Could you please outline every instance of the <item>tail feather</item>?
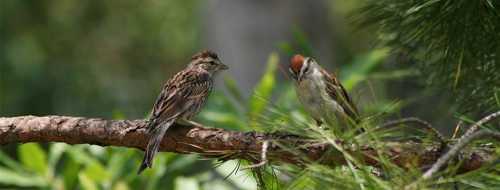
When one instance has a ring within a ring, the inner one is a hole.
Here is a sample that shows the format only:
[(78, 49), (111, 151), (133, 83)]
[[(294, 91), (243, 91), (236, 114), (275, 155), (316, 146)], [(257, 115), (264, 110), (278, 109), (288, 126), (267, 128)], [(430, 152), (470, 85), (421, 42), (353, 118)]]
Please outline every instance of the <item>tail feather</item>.
[(153, 126), (149, 126), (148, 128), (148, 132), (150, 136), (149, 139), (147, 147), (146, 146), (144, 157), (142, 162), (138, 171), (138, 174), (140, 174), (147, 168), (151, 168), (153, 163), (153, 159), (155, 155), (158, 151), (160, 146), (160, 144), (165, 134), (169, 127), (173, 124), (175, 120), (171, 120), (163, 123), (155, 127)]

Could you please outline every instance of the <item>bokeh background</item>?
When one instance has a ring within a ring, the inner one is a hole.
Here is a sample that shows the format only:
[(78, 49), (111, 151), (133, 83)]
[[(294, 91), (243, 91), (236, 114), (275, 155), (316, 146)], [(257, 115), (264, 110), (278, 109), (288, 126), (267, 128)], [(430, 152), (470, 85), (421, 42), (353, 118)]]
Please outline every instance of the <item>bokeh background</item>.
[[(98, 0), (80, 1), (75, 0), (61, 1), (50, 0), (36, 1), (1, 0), (0, 5), (0, 117), (27, 115), (64, 115), (113, 119), (141, 119), (147, 116), (163, 82), (186, 65), (193, 53), (205, 49), (217, 51), (221, 60), (231, 68), (217, 77), (217, 91), (211, 96), (209, 105), (197, 119), (214, 126), (238, 130), (252, 130), (245, 122), (226, 113), (235, 111), (241, 115), (247, 115), (244, 101), (261, 95), (253, 93), (266, 71), (271, 71), (273, 88), (278, 89), (268, 95), (269, 101), (292, 110), (301, 108), (295, 103), (280, 104), (280, 97), (295, 95), (276, 93), (280, 89), (289, 89), (291, 83), (286, 74), (287, 61), (295, 52), (315, 57), (328, 70), (338, 74), (366, 116), (376, 113), (386, 114), (390, 117), (416, 116), (436, 124), (442, 132), (449, 133), (454, 125), (455, 113), (448, 90), (432, 91), (425, 88), (425, 75), (413, 68), (404, 54), (396, 54), (376, 44), (377, 34), (372, 26), (357, 26), (351, 12), (360, 6), (358, 1), (244, 0), (192, 0), (102, 1)], [(139, 187), (177, 189), (255, 189), (255, 182), (247, 172), (241, 172), (228, 176), (237, 162), (228, 162), (217, 168), (212, 161), (204, 161), (195, 156), (163, 153), (156, 162), (156, 168), (147, 172), (142, 176), (136, 176), (135, 172), (142, 155), (142, 151), (122, 148), (105, 148), (83, 145), (73, 146), (52, 143), (1, 146), (0, 187), (20, 188), (89, 189), (135, 189)], [(276, 62), (276, 68), (269, 68), (269, 62)]]

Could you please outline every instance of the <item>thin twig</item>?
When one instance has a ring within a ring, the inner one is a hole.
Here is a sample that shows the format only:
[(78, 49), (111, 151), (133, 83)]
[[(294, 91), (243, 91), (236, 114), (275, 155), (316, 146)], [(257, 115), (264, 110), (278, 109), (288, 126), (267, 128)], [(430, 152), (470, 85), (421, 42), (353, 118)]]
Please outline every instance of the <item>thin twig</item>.
[(480, 131), (479, 131), (471, 135), (467, 136), (464, 135), (458, 142), (458, 143), (453, 146), (446, 154), (442, 156), (435, 162), (431, 168), (426, 171), (422, 177), (424, 179), (429, 179), (435, 173), (440, 169), (451, 159), (457, 155), (460, 150), (474, 140), (485, 137), (493, 137), (497, 139), (500, 139), (500, 133), (485, 129)]
[(265, 140), (262, 145), (261, 158), (260, 162), (255, 164), (250, 165), (242, 168), (242, 170), (251, 169), (251, 168), (255, 168), (263, 166), (268, 163), (267, 158), (267, 152), (269, 144), (269, 141), (267, 140)]
[(472, 125), (467, 131), (449, 151), (438, 159), (429, 170), (426, 171), (422, 177), (424, 179), (428, 179), (453, 157), (455, 157), (458, 152), (464, 147), (472, 141), (476, 139), (481, 137), (488, 136), (494, 137), (500, 139), (500, 133), (496, 132), (486, 129), (480, 131), (476, 133), (474, 133), (480, 126), (500, 116), (500, 110), (483, 118), (477, 122)]
[(419, 182), (429, 179), (441, 168), (451, 159), (455, 157), (463, 147), (464, 147), (473, 141), (480, 138), (488, 137), (492, 137), (498, 140), (500, 140), (500, 132), (496, 132), (486, 129), (483, 130), (479, 131), (471, 135), (465, 136), (465, 135), (461, 137), (458, 141), (458, 143), (453, 146), (446, 154), (442, 156), (436, 161), (432, 167), (425, 172), (421, 178), (408, 185), (403, 189), (408, 190), (412, 190), (417, 188)]
[(431, 124), (426, 121), (423, 120), (415, 117), (407, 117), (409, 118), (405, 118), (387, 122), (383, 124), (376, 128), (382, 128), (380, 129), (397, 126), (403, 124), (408, 124), (412, 123), (417, 124), (421, 126), (428, 131), (430, 131), (442, 144), (446, 142), (446, 141), (442, 134), (433, 127), (432, 126)]
[(478, 128), (492, 120), (498, 117), (500, 117), (500, 111), (498, 111), (496, 112), (491, 114), (483, 118), (477, 122), (472, 125), (466, 132), (463, 136), (463, 137), (469, 135), (473, 134), (474, 132), (478, 130)]

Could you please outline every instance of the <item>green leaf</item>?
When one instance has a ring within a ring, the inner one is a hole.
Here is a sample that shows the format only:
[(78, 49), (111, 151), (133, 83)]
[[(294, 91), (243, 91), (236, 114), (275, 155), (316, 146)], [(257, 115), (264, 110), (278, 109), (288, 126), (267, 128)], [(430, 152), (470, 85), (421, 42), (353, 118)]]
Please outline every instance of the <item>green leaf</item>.
[(277, 53), (271, 53), (268, 60), (267, 67), (263, 76), (260, 81), (256, 86), (253, 94), (249, 101), (249, 115), (250, 119), (249, 124), (252, 128), (257, 126), (257, 124), (255, 121), (263, 112), (271, 97), (273, 88), (274, 88), (276, 81), (275, 76), (275, 72), (277, 68), (279, 60)]
[(23, 167), (20, 163), (15, 160), (11, 158), (2, 151), (0, 151), (0, 163), (6, 164), (4, 165), (8, 167), (11, 169), (16, 171), (17, 172), (24, 172)]
[(18, 152), (20, 159), (25, 167), (29, 169), (30, 170), (34, 171), (41, 175), (45, 175), (47, 171), (47, 163), (46, 154), (44, 150), (36, 143), (28, 143), (22, 145), (18, 148)]
[(20, 187), (43, 187), (47, 185), (47, 184), (43, 177), (39, 176), (35, 176), (21, 173), (22, 172), (15, 172), (2, 167), (1, 169), (0, 167), (0, 184), (5, 185), (12, 185)]
[(196, 179), (192, 178), (181, 177), (177, 177), (175, 180), (175, 189), (178, 190), (188, 190), (186, 189), (192, 190), (196, 190), (200, 189), (198, 183), (198, 182)]
[(79, 178), (80, 185), (84, 188), (81, 189), (90, 190), (98, 190), (97, 184), (88, 176), (83, 172), (80, 172), (78, 176)]
[(107, 164), (107, 170), (110, 174), (112, 179), (114, 180), (119, 178), (123, 176), (124, 173), (129, 173), (130, 171), (126, 169), (127, 162), (131, 160), (132, 159), (135, 152), (136, 151), (132, 149), (114, 148), (113, 149), (113, 150), (117, 150), (112, 152), (112, 157), (111, 155)]
[(87, 176), (93, 181), (97, 183), (101, 183), (109, 180), (111, 176), (107, 170), (105, 170), (103, 166), (97, 161), (95, 161), (87, 165), (83, 172), (84, 172), (85, 176)]
[(166, 153), (168, 154), (159, 154), (155, 157), (153, 162), (155, 165), (154, 167), (143, 172), (145, 173), (140, 175), (145, 175), (147, 176), (147, 180), (148, 182), (145, 188), (147, 190), (159, 189), (158, 185), (162, 177), (166, 173), (167, 169), (167, 164), (165, 164), (168, 160), (172, 159), (178, 155)]
[(237, 126), (239, 130), (240, 129), (244, 127), (241, 127), (247, 125), (234, 113), (225, 113), (217, 111), (205, 111), (201, 113), (200, 113), (203, 118), (208, 118), (212, 121), (216, 123), (223, 123), (224, 125), (231, 126)]
[(67, 145), (63, 143), (53, 143), (55, 144), (51, 144), (49, 152), (48, 160), (48, 164), (50, 168), (54, 170), (55, 173), (55, 168), (62, 155), (66, 149)]
[(79, 178), (78, 175), (81, 169), (80, 165), (73, 159), (71, 157), (65, 161), (63, 166), (62, 173), (65, 188), (68, 189), (75, 189), (77, 185), (78, 179)]
[(68, 155), (77, 163), (82, 164), (87, 164), (91, 163), (95, 161), (95, 158), (94, 158), (86, 152), (85, 153), (84, 148), (88, 145), (81, 146), (75, 145), (77, 146), (72, 146), (72, 148), (67, 150)]
[(124, 181), (120, 181), (116, 182), (116, 183), (113, 188), (113, 190), (128, 190), (130, 189), (126, 182)]
[(382, 63), (384, 59), (388, 56), (389, 52), (388, 48), (380, 48), (382, 49), (377, 49), (370, 52), (364, 55), (355, 58), (355, 59), (351, 65), (343, 70), (342, 71), (340, 77), (347, 76), (347, 78), (342, 78), (342, 83), (347, 90), (351, 89), (360, 82), (366, 79), (366, 76), (372, 71), (373, 71), (376, 66)]

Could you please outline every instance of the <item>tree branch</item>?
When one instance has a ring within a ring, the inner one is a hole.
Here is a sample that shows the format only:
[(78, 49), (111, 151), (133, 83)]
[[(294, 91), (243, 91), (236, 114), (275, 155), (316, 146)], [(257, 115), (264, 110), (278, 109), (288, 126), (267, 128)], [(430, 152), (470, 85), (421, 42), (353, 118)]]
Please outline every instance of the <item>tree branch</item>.
[[(267, 153), (265, 159), (270, 163), (280, 163), (284, 162), (299, 165), (309, 161), (319, 161), (326, 164), (338, 165), (345, 164), (345, 160), (342, 155), (331, 151), (331, 144), (304, 139), (294, 135), (273, 134), (250, 132), (242, 132), (230, 131), (218, 128), (194, 127), (176, 125), (170, 128), (161, 144), (160, 150), (185, 154), (199, 154), (206, 157), (213, 157), (225, 160), (234, 159), (245, 159), (257, 163), (261, 161), (262, 148), (265, 141), (269, 142), (265, 149)], [(129, 147), (144, 149), (147, 143), (147, 136), (145, 132), (145, 120), (108, 120), (92, 118), (57, 116), (38, 117), (34, 116), (20, 116), (22, 117), (0, 118), (0, 145), (12, 143), (41, 142), (62, 142), (70, 144), (91, 144), (103, 146), (112, 146)], [(414, 142), (387, 142), (381, 147), (373, 147), (373, 145), (349, 146), (348, 151), (355, 152), (365, 163), (378, 167), (377, 152), (382, 152), (383, 156), (389, 158), (396, 164), (402, 167), (428, 167), (438, 159), (441, 154), (439, 143), (433, 144), (426, 144)], [(460, 171), (464, 172), (473, 170), (491, 162), (495, 159), (494, 150), (487, 149), (471, 148), (462, 151)], [(291, 147), (295, 151), (290, 151)]]

